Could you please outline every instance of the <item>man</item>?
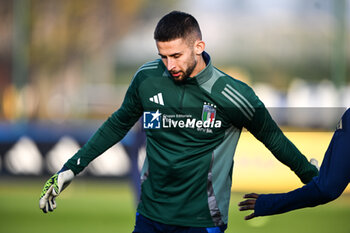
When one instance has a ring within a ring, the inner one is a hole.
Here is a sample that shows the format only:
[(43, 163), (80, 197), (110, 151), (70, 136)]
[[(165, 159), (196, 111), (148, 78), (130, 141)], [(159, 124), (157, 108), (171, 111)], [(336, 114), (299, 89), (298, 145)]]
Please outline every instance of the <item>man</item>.
[(162, 18), (157, 24), (154, 35), (160, 59), (145, 64), (136, 72), (120, 109), (114, 113), (100, 128), (96, 133), (64, 166), (62, 170), (47, 182), (41, 195), (40, 208), (45, 211), (52, 211), (55, 207), (54, 199), (62, 190), (61, 186), (83, 170), (90, 162), (104, 151), (124, 137), (124, 136), (142, 114), (144, 118), (144, 127), (147, 137), (147, 156), (141, 174), (141, 196), (137, 211), (135, 233), (142, 232), (224, 232), (227, 226), (234, 153), (242, 128), (246, 128), (251, 132), (270, 149), (277, 159), (291, 168), (305, 184), (319, 173), (284, 135), (272, 119), (263, 104), (256, 96), (249, 86), (228, 76), (213, 66), (209, 55), (204, 51), (205, 47), (199, 26), (195, 18), (187, 13), (173, 11)]
[(245, 217), (246, 221), (258, 216), (264, 216), (268, 215), (279, 214), (293, 210), (308, 207), (313, 207), (318, 205), (327, 203), (338, 198), (345, 189), (350, 181), (350, 108), (343, 115), (333, 136), (322, 163), (318, 177), (313, 178), (311, 182), (301, 188), (295, 190), (287, 193), (261, 195), (253, 193), (244, 195), (244, 197), (249, 199), (239, 203), (240, 211), (251, 210), (255, 212)]

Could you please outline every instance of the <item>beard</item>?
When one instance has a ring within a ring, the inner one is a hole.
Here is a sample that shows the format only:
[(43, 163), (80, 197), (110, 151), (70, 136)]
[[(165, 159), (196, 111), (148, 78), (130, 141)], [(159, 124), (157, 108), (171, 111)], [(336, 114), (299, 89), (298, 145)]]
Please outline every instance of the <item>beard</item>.
[[(173, 78), (173, 80), (177, 83), (184, 83), (190, 76), (197, 65), (197, 61), (194, 57), (191, 63), (190, 63), (185, 71), (169, 71), (169, 72)], [(178, 76), (174, 76), (174, 74), (178, 74), (179, 73), (181, 74)]]

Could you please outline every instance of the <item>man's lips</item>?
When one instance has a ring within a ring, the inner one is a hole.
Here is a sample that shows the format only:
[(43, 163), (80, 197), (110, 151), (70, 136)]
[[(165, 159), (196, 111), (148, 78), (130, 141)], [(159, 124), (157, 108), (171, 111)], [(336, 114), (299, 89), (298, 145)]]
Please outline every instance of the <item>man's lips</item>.
[(179, 77), (181, 74), (181, 72), (171, 72), (171, 75), (175, 77)]

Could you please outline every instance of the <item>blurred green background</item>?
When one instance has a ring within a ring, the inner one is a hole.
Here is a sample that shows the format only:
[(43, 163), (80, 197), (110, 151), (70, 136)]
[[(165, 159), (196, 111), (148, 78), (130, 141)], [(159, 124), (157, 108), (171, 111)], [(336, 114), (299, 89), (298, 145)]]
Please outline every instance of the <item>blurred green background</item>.
[[(322, 143), (326, 148), (331, 133), (344, 108), (350, 107), (350, 48), (348, 44), (350, 36), (350, 0), (166, 0), (0, 0), (0, 233), (43, 232), (131, 232), (134, 224), (135, 206), (133, 189), (126, 178), (129, 167), (125, 153), (120, 148), (112, 152), (119, 157), (111, 162), (110, 157), (94, 171), (105, 171), (108, 164), (120, 165), (109, 167), (109, 171), (116, 169), (117, 175), (96, 178), (90, 170), (75, 180), (59, 199), (57, 212), (45, 215), (38, 209), (38, 198), (46, 179), (62, 165), (91, 135), (102, 122), (119, 107), (132, 76), (139, 66), (158, 57), (153, 37), (153, 30), (159, 18), (172, 10), (180, 10), (188, 12), (195, 16), (199, 22), (206, 45), (215, 66), (236, 78), (248, 83), (272, 112), (285, 131), (298, 131), (327, 132), (327, 137)], [(241, 199), (242, 194), (233, 192), (228, 232), (271, 233), (277, 232), (350, 233), (350, 196), (346, 193), (334, 202), (316, 208), (301, 210), (278, 216), (259, 218), (248, 222), (243, 220), (244, 214), (238, 212), (237, 204)], [(242, 149), (243, 153), (239, 154), (235, 166), (235, 176), (241, 177), (245, 174), (254, 174), (254, 168), (263, 164), (274, 170), (278, 165), (259, 158), (260, 152), (246, 152)], [(251, 175), (250, 179), (269, 188), (269, 180), (260, 180)], [(322, 152), (306, 149), (308, 158), (315, 153), (317, 158), (322, 158)], [(252, 183), (246, 192), (255, 191), (256, 184)], [(315, 147), (311, 142), (305, 146), (303, 138), (300, 147)], [(65, 137), (64, 127), (69, 128), (70, 138)], [(286, 110), (302, 108), (302, 113)], [(284, 177), (279, 173), (274, 177)]]
[[(0, 232), (13, 233), (59, 233), (64, 232), (69, 233), (80, 232), (91, 233), (95, 232), (114, 233), (123, 233), (132, 232), (135, 219), (135, 205), (129, 185), (125, 182), (109, 180), (89, 180), (77, 178), (61, 195), (57, 200), (58, 206), (54, 212), (45, 215), (38, 207), (38, 199), (42, 186), (45, 182), (44, 178), (39, 180), (24, 179), (20, 180), (0, 180)], [(300, 210), (277, 216), (261, 217), (246, 222), (243, 218), (250, 212), (239, 213), (237, 203), (242, 200), (243, 193), (233, 193), (229, 213), (230, 218), (227, 233), (234, 233), (306, 233), (348, 233), (350, 228), (349, 218), (350, 214), (350, 195), (343, 195), (335, 201), (322, 206)]]
[[(153, 36), (153, 30), (160, 17), (174, 9), (190, 12), (198, 19), (203, 33), (203, 38), (207, 45), (206, 50), (211, 54), (214, 65), (236, 78), (247, 82), (254, 87), (269, 107), (330, 107), (349, 106), (349, 75), (347, 71), (350, 65), (349, 28), (349, 0), (282, 0), (245, 0), (167, 0), (60, 0), (11, 0), (0, 2), (0, 120), (48, 120), (54, 122), (62, 122), (74, 119), (104, 119), (120, 105), (127, 87), (136, 69), (145, 62), (158, 58)], [(298, 98), (297, 94), (293, 95), (293, 89), (297, 86), (314, 92), (314, 100)], [(269, 98), (268, 93), (291, 94), (291, 100), (279, 97)], [(325, 91), (321, 95), (316, 93), (320, 88)]]

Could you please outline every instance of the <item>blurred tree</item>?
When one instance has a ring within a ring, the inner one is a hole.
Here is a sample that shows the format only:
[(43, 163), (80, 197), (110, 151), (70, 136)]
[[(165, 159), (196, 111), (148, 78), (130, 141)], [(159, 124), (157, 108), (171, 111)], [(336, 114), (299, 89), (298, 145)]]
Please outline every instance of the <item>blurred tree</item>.
[(0, 118), (3, 114), (5, 89), (11, 80), (11, 55), (12, 37), (11, 39), (12, 31), (12, 1), (0, 1), (0, 59)]
[(44, 1), (36, 0), (32, 0), (32, 23), (31, 65), (32, 71), (44, 69), (49, 72), (55, 72), (70, 63), (76, 63), (81, 64), (84, 60), (109, 50), (112, 43), (128, 31), (142, 6), (143, 1), (137, 0), (73, 0), (61, 0), (63, 1), (51, 0)]
[[(30, 25), (31, 29), (30, 52), (30, 80), (36, 87), (40, 99), (48, 101), (48, 98), (55, 93), (59, 92), (68, 98), (74, 93), (78, 92), (84, 82), (89, 81), (110, 82), (113, 76), (113, 62), (110, 58), (113, 50), (113, 45), (121, 36), (125, 35), (132, 26), (143, 6), (143, 0), (61, 0), (63, 1), (51, 0), (44, 1), (36, 0), (31, 0), (31, 20)], [(43, 101), (39, 106), (38, 115), (46, 118), (48, 110)]]
[(0, 83), (0, 88), (3, 87), (3, 83), (7, 80), (9, 80), (10, 66), (11, 53), (12, 27), (12, 2), (10, 1), (0, 1), (0, 22), (1, 20), (0, 29)]

